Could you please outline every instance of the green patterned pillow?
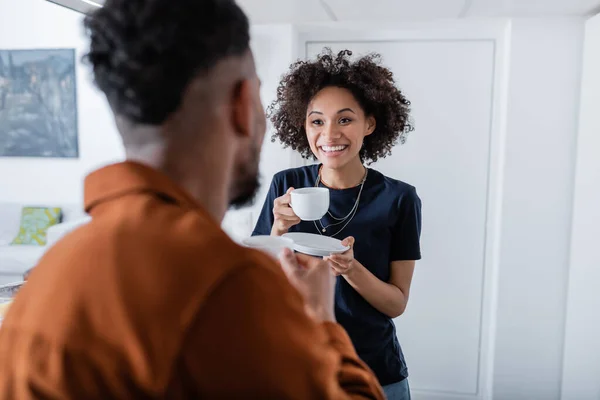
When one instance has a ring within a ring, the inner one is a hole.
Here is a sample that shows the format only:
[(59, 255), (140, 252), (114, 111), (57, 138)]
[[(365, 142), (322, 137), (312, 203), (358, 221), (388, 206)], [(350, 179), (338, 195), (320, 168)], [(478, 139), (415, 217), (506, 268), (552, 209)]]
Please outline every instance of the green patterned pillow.
[(61, 222), (62, 216), (62, 212), (61, 208), (31, 207), (23, 207), (22, 212), (21, 221), (19, 233), (12, 243), (14, 245), (37, 245), (42, 246), (46, 244), (46, 237), (48, 228)]

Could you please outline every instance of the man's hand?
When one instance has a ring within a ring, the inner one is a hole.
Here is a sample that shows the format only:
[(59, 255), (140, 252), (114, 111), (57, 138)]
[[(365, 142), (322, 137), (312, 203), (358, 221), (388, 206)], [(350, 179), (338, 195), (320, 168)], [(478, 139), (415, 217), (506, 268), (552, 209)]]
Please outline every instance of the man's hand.
[(290, 282), (300, 293), (303, 297), (305, 301), (305, 307), (307, 314), (317, 322), (321, 322), (328, 321), (335, 322), (334, 305), (334, 295), (335, 279), (328, 264), (324, 260), (300, 254), (295, 254), (289, 249), (285, 249), (282, 254), (280, 259), (282, 267)]

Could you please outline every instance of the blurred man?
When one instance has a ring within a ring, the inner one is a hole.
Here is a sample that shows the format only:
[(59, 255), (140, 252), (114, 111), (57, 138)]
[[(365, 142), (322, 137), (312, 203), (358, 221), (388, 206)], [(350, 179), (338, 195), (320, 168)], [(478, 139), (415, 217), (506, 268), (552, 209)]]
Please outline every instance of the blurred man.
[(12, 305), (0, 331), (0, 399), (251, 399), (306, 399), (383, 398), (382, 390), (370, 370), (359, 360), (344, 330), (333, 321), (333, 277), (323, 261), (286, 252), (281, 261), (285, 271), (265, 254), (236, 246), (219, 227), (227, 208), (247, 203), (257, 190), (259, 152), (265, 131), (265, 118), (259, 95), (259, 83), (249, 45), (248, 19), (232, 0), (108, 0), (104, 7), (85, 20), (92, 44), (87, 58), (93, 69), (96, 84), (106, 94), (126, 150), (127, 161), (92, 172), (85, 180), (85, 206), (93, 221), (68, 235), (45, 255)]

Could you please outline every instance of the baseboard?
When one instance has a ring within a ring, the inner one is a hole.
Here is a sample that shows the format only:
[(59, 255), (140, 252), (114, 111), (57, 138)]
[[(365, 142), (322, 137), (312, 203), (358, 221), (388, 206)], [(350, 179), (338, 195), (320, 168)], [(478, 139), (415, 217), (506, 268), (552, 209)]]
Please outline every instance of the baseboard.
[(466, 394), (446, 392), (441, 392), (421, 390), (411, 390), (411, 396), (413, 400), (479, 400), (482, 398), (478, 395), (474, 394)]

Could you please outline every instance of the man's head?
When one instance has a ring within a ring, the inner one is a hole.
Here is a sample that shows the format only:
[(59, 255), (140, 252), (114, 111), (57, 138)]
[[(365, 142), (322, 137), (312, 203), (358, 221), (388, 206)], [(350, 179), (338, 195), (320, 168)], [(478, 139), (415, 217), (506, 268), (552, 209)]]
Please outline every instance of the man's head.
[(90, 50), (86, 58), (92, 67), (96, 84), (104, 92), (115, 115), (128, 158), (149, 163), (167, 172), (195, 195), (202, 192), (202, 185), (220, 185), (226, 193), (223, 200), (235, 206), (250, 201), (258, 187), (258, 161), (266, 124), (259, 94), (259, 84), (249, 44), (249, 24), (247, 18), (233, 0), (107, 0), (104, 7), (86, 18), (85, 25), (90, 37)]

